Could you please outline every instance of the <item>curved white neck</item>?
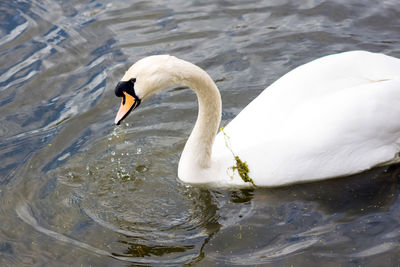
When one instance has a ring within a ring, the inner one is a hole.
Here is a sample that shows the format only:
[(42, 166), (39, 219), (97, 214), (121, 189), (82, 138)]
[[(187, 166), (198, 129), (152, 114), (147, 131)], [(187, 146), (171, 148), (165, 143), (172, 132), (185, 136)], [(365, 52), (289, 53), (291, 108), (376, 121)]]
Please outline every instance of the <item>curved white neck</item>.
[(198, 116), (194, 127), (183, 150), (179, 164), (178, 175), (181, 178), (187, 170), (191, 172), (200, 169), (208, 169), (211, 165), (211, 160), (212, 148), (214, 141), (221, 119), (221, 99), (219, 91), (211, 78), (204, 70), (188, 62), (179, 59), (169, 68), (169, 72), (172, 76), (172, 83), (186, 85), (196, 92), (198, 100)]

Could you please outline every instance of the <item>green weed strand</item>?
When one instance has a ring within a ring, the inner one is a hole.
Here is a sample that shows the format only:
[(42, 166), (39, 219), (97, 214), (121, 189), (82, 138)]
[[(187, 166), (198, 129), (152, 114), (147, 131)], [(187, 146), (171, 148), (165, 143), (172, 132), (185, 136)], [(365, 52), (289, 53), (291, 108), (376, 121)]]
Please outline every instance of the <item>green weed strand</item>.
[(225, 127), (221, 127), (220, 129), (224, 136), (225, 144), (226, 146), (231, 152), (234, 157), (236, 163), (235, 165), (231, 167), (233, 171), (237, 170), (238, 173), (244, 182), (249, 182), (253, 185), (255, 186), (255, 185), (252, 179), (249, 175), (250, 170), (246, 161), (243, 162), (232, 150), (229, 136), (225, 133), (224, 128)]

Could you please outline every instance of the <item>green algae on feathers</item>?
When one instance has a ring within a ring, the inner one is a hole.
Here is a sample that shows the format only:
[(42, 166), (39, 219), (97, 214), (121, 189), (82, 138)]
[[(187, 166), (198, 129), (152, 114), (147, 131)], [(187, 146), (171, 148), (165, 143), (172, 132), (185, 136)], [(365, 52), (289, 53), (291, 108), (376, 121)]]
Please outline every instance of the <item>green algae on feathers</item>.
[(244, 182), (249, 182), (253, 185), (255, 186), (255, 185), (252, 179), (249, 175), (250, 170), (246, 161), (243, 162), (233, 151), (231, 147), (230, 140), (229, 136), (224, 132), (224, 127), (219, 128), (224, 135), (225, 143), (226, 147), (230, 150), (234, 157), (236, 163), (235, 165), (231, 167), (233, 171), (237, 170), (238, 173)]

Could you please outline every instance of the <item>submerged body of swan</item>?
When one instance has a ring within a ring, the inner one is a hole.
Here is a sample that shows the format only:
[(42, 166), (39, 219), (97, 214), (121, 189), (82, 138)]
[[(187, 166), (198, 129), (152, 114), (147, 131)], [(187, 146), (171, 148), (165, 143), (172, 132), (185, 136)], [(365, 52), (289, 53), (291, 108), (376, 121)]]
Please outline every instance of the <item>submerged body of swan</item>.
[[(116, 94), (123, 98), (116, 120), (117, 124), (139, 105), (140, 101), (164, 88), (174, 85), (185, 85), (193, 89), (198, 97), (199, 111), (196, 123), (182, 153), (178, 169), (178, 177), (186, 183), (225, 187), (277, 186), (343, 176), (360, 172), (379, 165), (392, 163), (398, 161), (397, 153), (400, 149), (400, 59), (384, 55), (362, 51), (353, 51), (323, 57), (294, 69), (279, 79), (266, 89), (234, 118), (224, 129), (224, 133), (218, 132), (221, 115), (221, 97), (215, 84), (206, 72), (192, 64), (174, 57), (164, 55), (147, 57), (137, 62), (127, 71), (116, 89)], [(247, 169), (240, 169), (239, 162), (246, 165)], [(229, 136), (229, 146), (225, 140)]]

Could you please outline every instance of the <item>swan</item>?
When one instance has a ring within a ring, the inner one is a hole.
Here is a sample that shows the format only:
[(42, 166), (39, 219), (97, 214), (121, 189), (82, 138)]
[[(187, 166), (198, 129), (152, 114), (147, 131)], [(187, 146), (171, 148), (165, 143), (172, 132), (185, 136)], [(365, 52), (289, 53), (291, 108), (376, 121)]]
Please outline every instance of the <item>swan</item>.
[(273, 187), (345, 176), (361, 172), (376, 166), (399, 162), (400, 130), (400, 59), (382, 54), (363, 51), (351, 51), (322, 57), (294, 69), (283, 76), (268, 87), (248, 105), (224, 128), (220, 128), (221, 112), (221, 97), (215, 83), (205, 71), (193, 64), (170, 55), (156, 55), (143, 58), (130, 67), (115, 88), (115, 94), (123, 99), (114, 122), (118, 124), (147, 97), (173, 85), (184, 85), (194, 90), (198, 100), (198, 114), (196, 122), (183, 150), (178, 167), (178, 178), (185, 183), (221, 187)]

